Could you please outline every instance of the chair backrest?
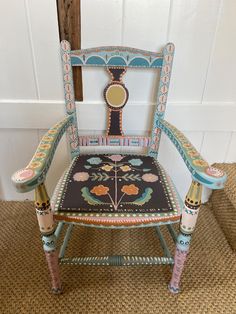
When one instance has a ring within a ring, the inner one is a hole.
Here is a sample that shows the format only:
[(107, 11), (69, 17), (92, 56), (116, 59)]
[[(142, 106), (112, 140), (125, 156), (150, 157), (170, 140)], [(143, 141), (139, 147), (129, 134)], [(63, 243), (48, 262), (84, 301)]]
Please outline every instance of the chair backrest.
[[(67, 131), (72, 157), (79, 155), (79, 146), (90, 145), (141, 146), (148, 147), (148, 154), (153, 157), (157, 156), (159, 146), (161, 131), (157, 126), (158, 119), (164, 117), (171, 74), (172, 65), (174, 53), (174, 43), (168, 43), (161, 53), (152, 52), (138, 49), (117, 46), (113, 47), (101, 47), (79, 50), (71, 50), (70, 43), (64, 40), (61, 43), (61, 53), (63, 69), (63, 74), (65, 98), (66, 111), (68, 115), (73, 115), (73, 122)], [(110, 75), (110, 80), (104, 90), (104, 98), (108, 111), (108, 122), (106, 135), (102, 136), (79, 136), (78, 132), (72, 70), (72, 66), (93, 67), (105, 67)], [(157, 93), (157, 102), (153, 120), (153, 124), (151, 136), (128, 136), (124, 134), (122, 126), (122, 110), (129, 98), (129, 92), (122, 80), (128, 68), (138, 68), (149, 69), (154, 68), (160, 70), (160, 76), (159, 85)]]

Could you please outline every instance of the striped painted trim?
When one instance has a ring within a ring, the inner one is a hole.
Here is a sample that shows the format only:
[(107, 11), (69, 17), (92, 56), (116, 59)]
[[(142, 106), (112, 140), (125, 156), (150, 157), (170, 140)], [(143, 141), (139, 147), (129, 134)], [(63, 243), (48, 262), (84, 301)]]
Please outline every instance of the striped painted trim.
[(131, 146), (144, 147), (148, 147), (150, 143), (150, 137), (140, 136), (80, 136), (79, 139), (79, 145), (82, 146)]
[(110, 217), (105, 217), (87, 216), (83, 215), (79, 216), (80, 215), (74, 215), (62, 212), (61, 213), (55, 212), (54, 215), (54, 219), (58, 221), (73, 222), (78, 223), (82, 225), (91, 225), (98, 226), (115, 228), (116, 227), (132, 227), (136, 226), (149, 227), (157, 225), (165, 224), (176, 223), (180, 221), (180, 216), (174, 215), (170, 217), (157, 217), (159, 216), (151, 217), (129, 217), (118, 218), (114, 217), (108, 218)]

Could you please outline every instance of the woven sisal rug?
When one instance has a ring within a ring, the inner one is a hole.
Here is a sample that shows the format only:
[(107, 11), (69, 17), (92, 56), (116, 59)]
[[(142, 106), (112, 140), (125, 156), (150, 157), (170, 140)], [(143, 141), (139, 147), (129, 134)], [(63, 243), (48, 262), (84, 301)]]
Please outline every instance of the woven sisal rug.
[(212, 165), (226, 172), (227, 174), (227, 180), (224, 189), (220, 190), (214, 190), (212, 194), (208, 203), (212, 210), (215, 217), (231, 247), (236, 251), (236, 163), (229, 164), (227, 163), (217, 163)]
[[(56, 297), (50, 293), (47, 270), (32, 202), (0, 202), (0, 235), (1, 239), (0, 250), (0, 314), (11, 313), (81, 313), (85, 314), (114, 313), (146, 313), (150, 314), (155, 313), (183, 313), (187, 314), (200, 313), (236, 313), (236, 256), (231, 249), (213, 215), (207, 206), (202, 206), (196, 230), (193, 239), (191, 249), (183, 277), (182, 284), (182, 293), (176, 296), (169, 293), (167, 286), (171, 274), (168, 266), (122, 267), (60, 266), (64, 289), (64, 294)], [(152, 228), (120, 231), (101, 230), (78, 227), (72, 237), (68, 250), (68, 254), (79, 255), (136, 254), (161, 254), (159, 243)]]

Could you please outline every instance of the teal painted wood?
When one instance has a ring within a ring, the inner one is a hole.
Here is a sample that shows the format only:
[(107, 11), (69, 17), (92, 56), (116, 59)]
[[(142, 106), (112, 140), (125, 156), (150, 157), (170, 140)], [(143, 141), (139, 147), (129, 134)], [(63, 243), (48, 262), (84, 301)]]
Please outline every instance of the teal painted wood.
[(65, 251), (67, 247), (71, 234), (73, 228), (73, 224), (69, 224), (69, 225), (66, 232), (63, 243), (60, 250), (59, 254), (59, 258), (60, 258), (64, 257)]
[(168, 247), (164, 237), (161, 231), (159, 226), (158, 225), (155, 229), (158, 237), (160, 241), (160, 243), (164, 252), (165, 256), (168, 256), (166, 257), (171, 258), (171, 254)]
[[(59, 264), (82, 265), (105, 266), (127, 266), (150, 265), (154, 265), (167, 264), (172, 265), (174, 264), (174, 260), (171, 254), (166, 241), (158, 226), (154, 229), (157, 231), (157, 237), (158, 237), (164, 252), (164, 256), (158, 257), (160, 256), (132, 256), (126, 255), (104, 256), (97, 256), (93, 257), (89, 256), (85, 257), (64, 257), (64, 255), (72, 230), (74, 223), (67, 223), (68, 227), (60, 250), (59, 259)], [(58, 233), (58, 228), (62, 228), (59, 224), (54, 234)], [(166, 229), (170, 232), (169, 228)]]
[(12, 177), (12, 181), (14, 185), (18, 192), (24, 193), (32, 190), (45, 181), (46, 175), (51, 164), (55, 152), (59, 142), (64, 133), (68, 129), (72, 122), (72, 116), (68, 116), (56, 124), (45, 134), (40, 142), (34, 155), (29, 164), (25, 168), (21, 169), (14, 173)]
[(77, 50), (71, 51), (71, 60), (72, 66), (95, 66), (99, 67), (116, 66), (136, 68), (161, 68), (162, 66), (163, 58), (162, 54), (133, 48), (117, 46), (112, 46), (110, 47), (98, 47), (89, 49)]
[(177, 234), (172, 225), (167, 225), (168, 230), (174, 242), (174, 244), (177, 240)]
[(44, 235), (42, 236), (43, 248), (45, 252), (49, 252), (57, 250), (56, 249), (56, 244), (57, 240), (54, 232), (53, 234), (49, 235)]
[[(149, 155), (153, 157), (157, 157), (160, 139), (161, 131), (157, 126), (157, 120), (164, 117), (170, 80), (174, 53), (174, 44), (168, 43), (164, 48), (162, 53), (152, 52), (133, 48), (116, 46), (106, 47), (100, 47), (78, 50), (70, 50), (70, 44), (66, 41), (62, 41), (61, 45), (64, 49), (62, 55), (64, 56), (62, 59), (64, 63), (68, 63), (70, 67), (73, 66), (81, 66), (106, 67), (111, 66), (115, 67), (154, 68), (160, 69), (161, 71), (160, 79), (157, 98), (157, 103), (153, 121), (151, 140), (149, 151)], [(67, 110), (75, 112), (74, 97), (73, 98), (73, 104), (70, 102), (71, 98), (68, 99), (68, 94), (73, 88), (73, 83), (68, 86), (64, 81), (65, 90), (65, 94)], [(78, 154), (79, 150), (72, 154), (73, 156)], [(88, 140), (86, 145), (92, 145)], [(77, 130), (77, 123), (74, 128)]]
[(80, 257), (62, 258), (59, 260), (60, 264), (76, 265), (95, 266), (130, 266), (151, 265), (173, 265), (175, 260), (171, 257), (167, 257), (149, 256), (150, 257), (142, 256), (128, 256), (118, 255), (116, 256), (93, 257)]
[(162, 119), (158, 119), (157, 125), (161, 130), (165, 132), (165, 133), (173, 143), (179, 152), (185, 163), (187, 167), (191, 173), (194, 180), (211, 189), (221, 189), (223, 188), (227, 178), (227, 175), (222, 171), (213, 167), (209, 166), (208, 164), (201, 156), (195, 148), (181, 132), (175, 127), (168, 122)]
[(160, 118), (164, 118), (165, 110), (166, 110), (167, 98), (168, 94), (173, 62), (175, 48), (173, 43), (168, 43), (163, 50), (163, 62), (161, 70), (160, 78), (157, 97), (157, 103), (153, 119), (153, 123), (151, 137), (151, 141), (149, 150), (148, 155), (153, 157), (157, 157), (158, 153), (159, 145), (160, 143), (161, 131), (158, 125), (158, 121)]
[(63, 222), (59, 222), (54, 233), (54, 234), (57, 240), (59, 238), (64, 225), (64, 223)]
[(61, 43), (61, 53), (62, 67), (63, 75), (64, 93), (66, 110), (66, 114), (73, 117), (72, 123), (70, 127), (67, 131), (67, 136), (69, 143), (71, 154), (72, 159), (79, 154), (79, 141), (76, 109), (74, 93), (73, 76), (71, 62), (71, 47), (69, 42), (64, 39)]

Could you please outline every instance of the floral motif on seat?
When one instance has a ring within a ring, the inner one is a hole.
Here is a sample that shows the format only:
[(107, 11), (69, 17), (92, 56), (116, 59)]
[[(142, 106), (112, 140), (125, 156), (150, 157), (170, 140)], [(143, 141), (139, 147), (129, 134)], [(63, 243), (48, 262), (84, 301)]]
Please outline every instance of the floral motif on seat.
[(169, 184), (164, 171), (157, 161), (153, 158), (149, 156), (119, 155), (81, 155), (74, 159), (70, 168), (65, 177), (61, 190), (61, 197), (58, 201), (56, 211), (60, 212), (93, 213), (98, 213), (102, 214), (111, 213), (149, 213), (154, 213), (165, 214), (172, 213), (177, 214), (176, 195), (171, 184)]

